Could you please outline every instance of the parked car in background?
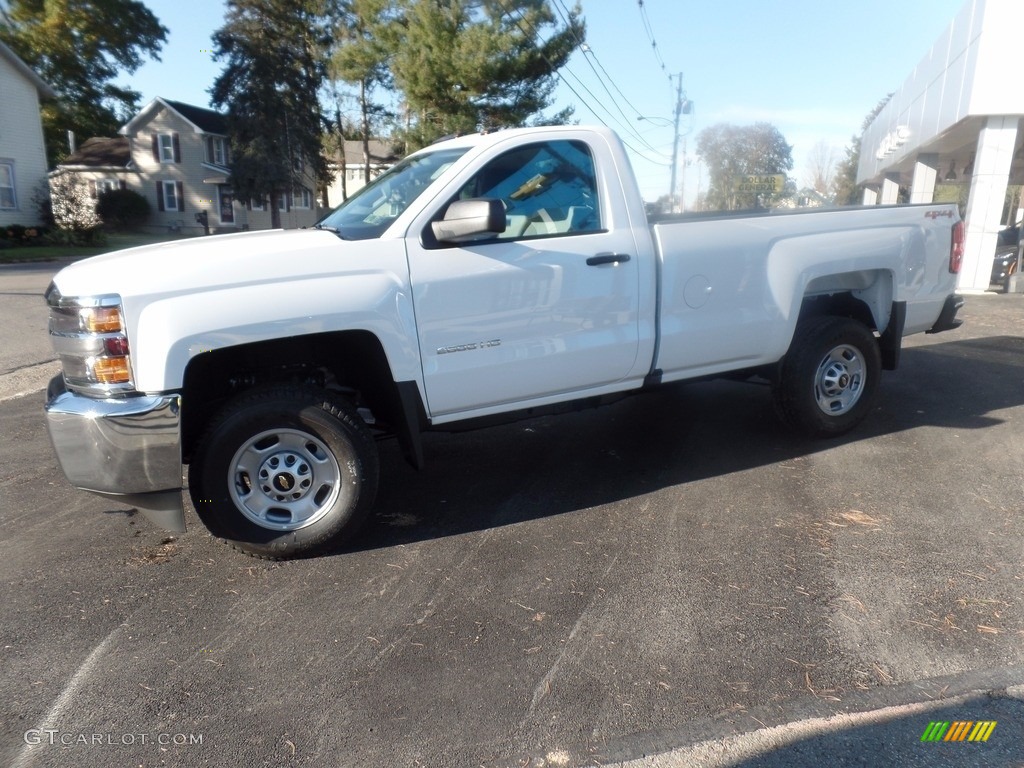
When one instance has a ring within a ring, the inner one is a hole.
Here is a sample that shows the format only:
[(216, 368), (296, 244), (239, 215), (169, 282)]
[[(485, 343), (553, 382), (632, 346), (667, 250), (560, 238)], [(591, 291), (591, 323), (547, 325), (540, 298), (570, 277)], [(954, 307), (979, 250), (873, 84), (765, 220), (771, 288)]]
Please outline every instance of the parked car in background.
[(1021, 226), (1021, 221), (1014, 226), (1005, 228), (999, 232), (994, 257), (991, 278), (991, 285), (999, 285), (1004, 291), (1009, 289), (1009, 277), (1017, 272), (1018, 251)]

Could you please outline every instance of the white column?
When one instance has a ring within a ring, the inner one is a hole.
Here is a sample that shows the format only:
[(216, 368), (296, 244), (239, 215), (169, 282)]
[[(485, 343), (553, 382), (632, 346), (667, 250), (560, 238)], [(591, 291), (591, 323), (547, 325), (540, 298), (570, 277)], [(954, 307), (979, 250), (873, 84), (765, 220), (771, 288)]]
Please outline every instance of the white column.
[(877, 189), (870, 187), (864, 187), (863, 193), (862, 204), (866, 206), (873, 206), (878, 204), (878, 193)]
[(899, 173), (886, 173), (882, 183), (880, 204), (896, 204), (898, 201), (899, 185)]
[(989, 116), (980, 132), (966, 211), (966, 234), (965, 253), (958, 284), (959, 289), (983, 291), (989, 287), (992, 264), (1008, 182), (1009, 173), (1017, 134), (1019, 117), (1014, 116)]
[(933, 153), (923, 153), (918, 156), (914, 167), (912, 185), (910, 195), (910, 203), (929, 203), (933, 201), (938, 165), (938, 155)]

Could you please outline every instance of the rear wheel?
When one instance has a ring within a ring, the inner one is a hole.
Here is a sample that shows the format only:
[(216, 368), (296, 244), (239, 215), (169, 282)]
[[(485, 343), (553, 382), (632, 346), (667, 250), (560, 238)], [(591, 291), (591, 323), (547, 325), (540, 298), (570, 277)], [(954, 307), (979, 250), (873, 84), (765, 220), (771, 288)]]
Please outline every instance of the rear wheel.
[(275, 386), (249, 391), (227, 405), (213, 421), (201, 441), (189, 470), (190, 492), (196, 511), (210, 531), (244, 552), (261, 557), (276, 559), (312, 554), (351, 540), (371, 509), (377, 486), (378, 460), (374, 440), (351, 404), (332, 393), (306, 387)]
[(798, 326), (789, 351), (783, 361), (780, 378), (774, 390), (776, 410), (785, 423), (802, 434), (817, 437), (839, 435), (851, 429), (863, 419), (874, 405), (881, 368), (881, 361), (878, 343), (872, 332), (861, 323), (851, 319), (838, 317), (820, 317), (804, 320)]

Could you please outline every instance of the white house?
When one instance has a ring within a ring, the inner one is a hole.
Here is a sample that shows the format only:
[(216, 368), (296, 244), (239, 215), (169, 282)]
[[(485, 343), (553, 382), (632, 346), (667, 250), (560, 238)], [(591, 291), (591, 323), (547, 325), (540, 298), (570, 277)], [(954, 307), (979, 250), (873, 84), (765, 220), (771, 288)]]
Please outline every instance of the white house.
[[(51, 174), (72, 173), (88, 184), (94, 196), (108, 189), (125, 188), (142, 194), (150, 203), (151, 215), (145, 227), (156, 232), (181, 232), (189, 234), (219, 233), (271, 228), (271, 211), (266, 201), (243, 204), (236, 199), (230, 182), (229, 157), (230, 150), (224, 114), (212, 110), (158, 97), (152, 101), (119, 130), (119, 137), (89, 139)], [(281, 226), (286, 229), (311, 226), (318, 218), (313, 179), (279, 200)]]
[[(366, 184), (366, 164), (363, 153), (363, 142), (359, 140), (346, 140), (344, 144), (344, 164), (340, 153), (336, 153), (329, 165), (334, 177), (327, 189), (329, 206), (334, 209)], [(369, 143), (369, 158), (370, 180), (374, 179), (397, 162), (398, 158), (387, 143), (373, 138)]]
[(47, 162), (40, 111), (40, 98), (56, 98), (52, 89), (9, 48), (0, 41), (0, 143), (0, 227), (12, 224), (32, 225), (40, 223), (39, 213), (32, 200), (34, 191), (47, 177)]

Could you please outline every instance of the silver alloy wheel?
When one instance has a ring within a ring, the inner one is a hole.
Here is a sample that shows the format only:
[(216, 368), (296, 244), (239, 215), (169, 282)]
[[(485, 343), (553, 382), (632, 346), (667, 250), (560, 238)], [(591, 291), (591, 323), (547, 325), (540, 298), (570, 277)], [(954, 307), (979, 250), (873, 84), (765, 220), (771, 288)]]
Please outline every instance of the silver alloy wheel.
[(249, 439), (236, 452), (228, 468), (228, 484), (232, 500), (245, 517), (259, 526), (276, 531), (293, 531), (314, 523), (330, 511), (341, 491), (342, 474), (337, 460), (320, 439), (306, 432), (288, 428), (263, 431)]
[(814, 396), (821, 411), (831, 416), (842, 415), (851, 410), (860, 398), (865, 386), (867, 374), (865, 363), (859, 350), (849, 345), (839, 345), (831, 350), (820, 363), (817, 369), (814, 382)]

